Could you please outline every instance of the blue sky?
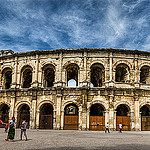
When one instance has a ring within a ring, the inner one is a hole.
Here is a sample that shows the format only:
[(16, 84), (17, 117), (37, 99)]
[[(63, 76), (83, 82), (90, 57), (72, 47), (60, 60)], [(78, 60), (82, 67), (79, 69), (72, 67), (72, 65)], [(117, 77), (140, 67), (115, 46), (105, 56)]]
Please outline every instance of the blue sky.
[(43, 50), (65, 48), (63, 49), (76, 48), (81, 48), (85, 47), (90, 48), (112, 48), (135, 49), (142, 50), (150, 52), (150, 0), (0, 0), (0, 49), (10, 49), (16, 52), (22, 52), (34, 50)]

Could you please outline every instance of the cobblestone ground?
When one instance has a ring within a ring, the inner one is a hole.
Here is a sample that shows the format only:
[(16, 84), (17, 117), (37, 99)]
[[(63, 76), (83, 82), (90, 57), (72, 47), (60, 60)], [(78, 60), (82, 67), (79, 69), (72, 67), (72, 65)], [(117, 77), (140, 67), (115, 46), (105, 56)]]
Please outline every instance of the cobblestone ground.
[(25, 141), (25, 137), (21, 142), (20, 137), (20, 130), (18, 129), (16, 130), (15, 141), (16, 142), (8, 141), (3, 140), (5, 139), (7, 135), (4, 131), (4, 129), (0, 128), (0, 150), (23, 150), (21, 149), (32, 150), (36, 149), (43, 150), (55, 149), (58, 150), (80, 150), (87, 149), (114, 150), (150, 150), (150, 131), (136, 132), (129, 131), (129, 132), (118, 133), (117, 131), (112, 132), (109, 134), (105, 134), (104, 132), (100, 131), (80, 131), (58, 130), (27, 130), (28, 137), (29, 141)]

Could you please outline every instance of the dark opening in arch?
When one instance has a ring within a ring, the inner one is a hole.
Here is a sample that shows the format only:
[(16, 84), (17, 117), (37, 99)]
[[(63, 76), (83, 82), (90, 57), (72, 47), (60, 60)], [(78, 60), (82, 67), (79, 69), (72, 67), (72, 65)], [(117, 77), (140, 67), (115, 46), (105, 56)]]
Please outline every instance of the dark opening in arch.
[(103, 116), (104, 111), (104, 107), (100, 104), (95, 104), (91, 106), (90, 111), (90, 116)]
[(76, 115), (77, 117), (78, 113), (78, 107), (74, 104), (68, 104), (65, 108), (65, 115)]
[(97, 64), (92, 65), (91, 68), (91, 82), (94, 87), (101, 87), (103, 84), (105, 80), (105, 71), (103, 65), (97, 63)]
[(68, 83), (71, 79), (74, 79), (76, 82), (76, 86), (78, 86), (78, 74), (79, 68), (77, 64), (71, 64), (69, 65), (68, 65), (66, 69), (67, 71), (67, 85)]
[(149, 84), (150, 84), (150, 67), (148, 66), (143, 66), (140, 70), (140, 83)]
[[(9, 109), (10, 109), (8, 105), (3, 103), (3, 104), (0, 105), (0, 120), (1, 120), (6, 123), (8, 123), (9, 117)], [(4, 125), (0, 124), (0, 127), (4, 127)]]
[(115, 81), (118, 82), (125, 82), (129, 81), (129, 67), (125, 64), (122, 63), (118, 65), (117, 64), (115, 76)]
[(43, 67), (44, 77), (44, 87), (52, 87), (54, 85), (55, 77), (55, 69), (53, 65), (48, 65), (50, 64), (46, 65)]
[(150, 105), (145, 105), (140, 108), (141, 116), (141, 130), (144, 131), (150, 131)]
[(117, 116), (128, 116), (129, 111), (127, 106), (123, 104), (121, 104), (117, 107), (116, 112), (117, 110)]
[(25, 121), (28, 122), (28, 128), (30, 124), (30, 108), (27, 104), (23, 104), (19, 107), (18, 112), (18, 119), (17, 123), (18, 123), (17, 127), (21, 127), (20, 126), (23, 120), (27, 120)]
[(43, 104), (40, 108), (40, 116), (39, 120), (40, 118), (39, 123), (39, 128), (44, 129), (52, 129), (53, 127), (53, 107), (50, 103), (47, 103)]
[(12, 77), (12, 72), (11, 68), (5, 68), (2, 73), (2, 74), (4, 85), (3, 85), (5, 89), (9, 89), (11, 87)]

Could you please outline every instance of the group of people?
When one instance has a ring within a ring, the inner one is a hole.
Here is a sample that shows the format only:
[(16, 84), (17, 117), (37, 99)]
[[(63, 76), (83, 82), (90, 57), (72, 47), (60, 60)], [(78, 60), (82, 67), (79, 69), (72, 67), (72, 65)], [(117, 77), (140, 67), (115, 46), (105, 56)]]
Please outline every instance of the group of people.
[[(105, 132), (106, 134), (108, 130), (108, 134), (109, 132), (110, 134), (109, 127), (108, 121), (105, 127)], [(119, 128), (119, 132), (122, 133), (122, 128), (123, 126), (120, 121)]]
[[(7, 139), (4, 140), (8, 141), (9, 139), (12, 140), (14, 143), (15, 129), (15, 124), (16, 122), (14, 117), (12, 117), (12, 120), (8, 123), (3, 123), (1, 120), (0, 124), (1, 123), (5, 125), (5, 131), (6, 133), (9, 125), (9, 129)], [(27, 137), (26, 130), (28, 123), (27, 124), (26, 120), (22, 120), (22, 122), (20, 126), (21, 128), (20, 140), (22, 140), (22, 136), (23, 132), (25, 137), (27, 142)]]

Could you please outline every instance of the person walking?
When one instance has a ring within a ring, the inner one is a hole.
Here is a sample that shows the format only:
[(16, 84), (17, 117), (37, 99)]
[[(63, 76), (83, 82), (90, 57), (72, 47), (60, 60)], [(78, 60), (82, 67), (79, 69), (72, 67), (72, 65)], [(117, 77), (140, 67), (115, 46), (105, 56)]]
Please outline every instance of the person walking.
[(108, 130), (108, 134), (109, 132), (110, 134), (109, 129), (108, 121), (105, 127), (105, 132), (106, 134)]
[(118, 132), (122, 133), (122, 125), (120, 121), (119, 128), (120, 131)]
[(15, 118), (13, 116), (12, 119), (10, 122), (11, 123), (4, 123), (2, 124), (9, 125), (9, 129), (7, 139), (4, 140), (8, 141), (9, 139), (12, 140), (14, 143), (15, 130)]
[(26, 130), (28, 122), (25, 121), (27, 120), (23, 120), (22, 124), (21, 125), (21, 133), (20, 140), (22, 140), (22, 136), (23, 132), (25, 137), (26, 137), (26, 141), (27, 141), (27, 137)]

